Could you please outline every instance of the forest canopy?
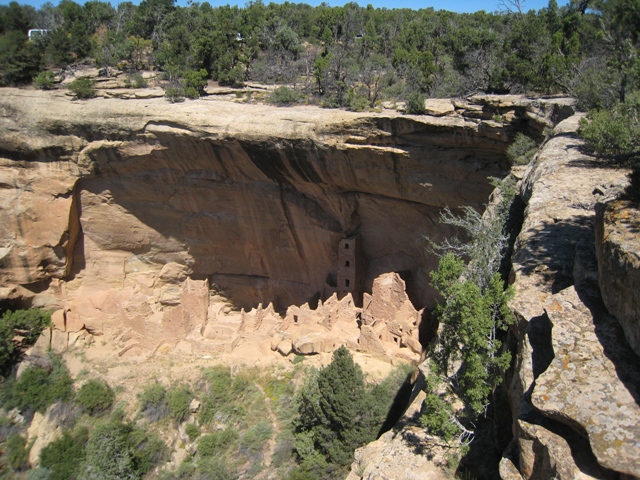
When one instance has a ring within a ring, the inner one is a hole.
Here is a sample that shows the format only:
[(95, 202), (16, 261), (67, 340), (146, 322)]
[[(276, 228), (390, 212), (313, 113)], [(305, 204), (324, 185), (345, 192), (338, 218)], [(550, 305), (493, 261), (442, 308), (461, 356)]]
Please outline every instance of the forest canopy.
[[(574, 0), (560, 8), (555, 0), (539, 11), (515, 9), (498, 12), (454, 13), (441, 10), (380, 9), (351, 3), (333, 8), (324, 3), (314, 8), (303, 3), (264, 4), (261, 0), (248, 2), (245, 7), (219, 6), (194, 2), (185, 7), (176, 6), (173, 0), (144, 0), (138, 5), (125, 1), (113, 7), (110, 3), (94, 0), (81, 5), (70, 0), (62, 0), (56, 7), (49, 2), (38, 9), (15, 2), (0, 7), (0, 86), (28, 84), (44, 70), (63, 70), (76, 63), (93, 62), (107, 73), (114, 68), (135, 72), (142, 69), (155, 69), (174, 81), (201, 74), (224, 85), (239, 86), (248, 81), (283, 85), (327, 106), (340, 106), (358, 109), (373, 107), (384, 98), (405, 99), (412, 95), (443, 97), (480, 93), (566, 93), (577, 97), (584, 108), (611, 107), (638, 87), (640, 7), (636, 0)], [(28, 29), (47, 29), (46, 33), (28, 40)], [(194, 95), (201, 91), (197, 85), (189, 91)]]

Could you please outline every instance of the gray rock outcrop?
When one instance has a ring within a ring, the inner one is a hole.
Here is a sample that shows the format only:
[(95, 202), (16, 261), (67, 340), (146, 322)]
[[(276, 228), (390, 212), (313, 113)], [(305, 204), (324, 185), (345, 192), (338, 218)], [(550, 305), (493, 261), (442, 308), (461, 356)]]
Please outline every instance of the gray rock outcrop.
[(520, 194), (526, 204), (522, 229), (517, 239), (513, 256), (512, 280), (517, 292), (511, 306), (518, 319), (514, 329), (517, 354), (509, 391), (512, 408), (514, 440), (500, 465), (505, 478), (511, 478), (515, 465), (525, 479), (567, 478), (636, 478), (640, 468), (640, 361), (625, 340), (620, 323), (607, 311), (600, 295), (594, 228), (597, 185), (624, 183), (626, 171), (606, 167), (593, 158), (580, 153), (581, 140), (574, 135), (579, 119), (577, 115), (557, 126), (557, 135), (545, 144), (525, 174), (520, 187)]

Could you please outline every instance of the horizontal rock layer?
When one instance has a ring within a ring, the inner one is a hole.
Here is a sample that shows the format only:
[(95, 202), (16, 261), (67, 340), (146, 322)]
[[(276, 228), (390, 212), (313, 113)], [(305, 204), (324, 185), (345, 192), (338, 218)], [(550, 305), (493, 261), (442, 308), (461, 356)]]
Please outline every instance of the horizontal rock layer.
[[(374, 277), (389, 271), (401, 272), (413, 302), (427, 306), (432, 295), (425, 275), (436, 263), (426, 252), (425, 234), (437, 241), (452, 232), (438, 223), (440, 208), (469, 205), (481, 210), (491, 190), (487, 177), (505, 175), (504, 154), (515, 128), (535, 134), (568, 106), (520, 99), (505, 106), (457, 105), (447, 117), (401, 116), (397, 113), (363, 114), (306, 107), (284, 109), (207, 99), (171, 105), (161, 99), (72, 101), (60, 93), (4, 89), (0, 105), (0, 299), (13, 299), (26, 304), (56, 306), (83, 318), (88, 327), (100, 328), (105, 322), (130, 323), (178, 304), (184, 279), (208, 280), (210, 287), (238, 310), (272, 302), (282, 312), (287, 306), (329, 297), (337, 288), (339, 240), (358, 233), (363, 258), (360, 290), (370, 290)], [(492, 111), (511, 111), (511, 125), (469, 116), (491, 117)]]

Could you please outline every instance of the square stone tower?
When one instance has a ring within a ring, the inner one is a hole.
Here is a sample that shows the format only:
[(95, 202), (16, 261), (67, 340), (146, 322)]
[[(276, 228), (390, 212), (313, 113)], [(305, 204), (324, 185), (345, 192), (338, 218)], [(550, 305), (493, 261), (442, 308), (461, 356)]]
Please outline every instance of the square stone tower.
[(342, 297), (348, 293), (352, 293), (355, 297), (360, 293), (362, 269), (359, 237), (356, 235), (342, 239), (339, 244), (338, 251), (337, 290), (339, 297)]

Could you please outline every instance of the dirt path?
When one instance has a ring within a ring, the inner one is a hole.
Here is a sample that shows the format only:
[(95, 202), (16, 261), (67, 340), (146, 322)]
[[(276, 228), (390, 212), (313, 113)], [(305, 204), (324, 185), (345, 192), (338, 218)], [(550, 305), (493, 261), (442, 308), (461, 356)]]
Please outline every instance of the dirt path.
[(269, 441), (267, 454), (265, 460), (265, 468), (254, 479), (265, 479), (271, 471), (272, 458), (275, 452), (276, 446), (276, 438), (279, 431), (279, 427), (278, 420), (272, 409), (271, 400), (261, 386), (257, 384), (254, 384), (265, 397), (267, 410), (271, 421), (273, 433)]

